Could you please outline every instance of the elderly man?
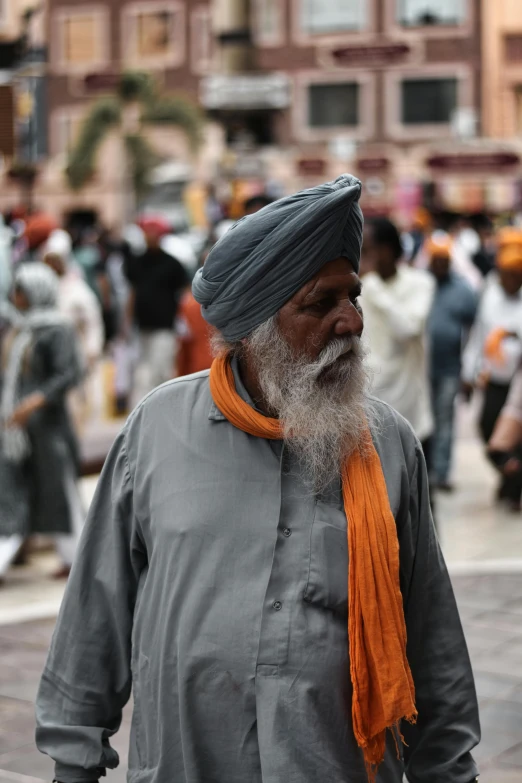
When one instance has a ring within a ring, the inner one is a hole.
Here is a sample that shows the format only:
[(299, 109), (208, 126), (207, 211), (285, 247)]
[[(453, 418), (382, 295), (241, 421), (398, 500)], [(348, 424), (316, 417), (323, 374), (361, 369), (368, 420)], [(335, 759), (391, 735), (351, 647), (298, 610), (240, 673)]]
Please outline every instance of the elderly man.
[(90, 783), (119, 762), (108, 741), (117, 729), (132, 686), (134, 701), (128, 780), (142, 783), (362, 783), (366, 780), (400, 783), (405, 769), (411, 783), (470, 783), (478, 772), (469, 752), (479, 740), (476, 696), (467, 652), (451, 587), (430, 518), (425, 466), (420, 446), (407, 422), (387, 406), (368, 397), (359, 339), (363, 328), (358, 275), (363, 218), (358, 203), (362, 184), (345, 174), (335, 181), (281, 200), (240, 221), (215, 247), (193, 285), (206, 319), (218, 330), (219, 355), (211, 370), (170, 382), (149, 395), (132, 415), (107, 461), (68, 588), (37, 700), (37, 746), (56, 760), (56, 778), (63, 783)]

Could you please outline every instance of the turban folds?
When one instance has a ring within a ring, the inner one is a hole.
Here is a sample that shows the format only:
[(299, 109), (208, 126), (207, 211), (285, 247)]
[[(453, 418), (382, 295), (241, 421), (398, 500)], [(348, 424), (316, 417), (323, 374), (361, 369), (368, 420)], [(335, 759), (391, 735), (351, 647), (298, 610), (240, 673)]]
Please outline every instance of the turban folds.
[(327, 263), (339, 257), (346, 257), (358, 273), (362, 240), (363, 218), (359, 204), (361, 181), (345, 173), (333, 181), (279, 200), (235, 224), (214, 247), (193, 281), (193, 296), (201, 304), (203, 317), (221, 332), (226, 340), (233, 341), (245, 337), (266, 320), (277, 313), (284, 304)]
[(447, 258), (451, 258), (453, 248), (453, 244), (451, 238), (446, 232), (438, 231), (431, 235), (426, 241), (424, 247), (426, 254), (429, 258), (438, 257)]

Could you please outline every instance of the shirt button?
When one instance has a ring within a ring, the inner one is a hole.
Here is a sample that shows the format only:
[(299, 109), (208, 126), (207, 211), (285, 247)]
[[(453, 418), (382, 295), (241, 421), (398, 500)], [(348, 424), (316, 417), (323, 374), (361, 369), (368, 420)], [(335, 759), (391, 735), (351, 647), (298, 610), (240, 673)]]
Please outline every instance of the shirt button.
[(288, 538), (289, 537), (293, 534), (292, 533), (291, 529), (287, 528), (286, 527), (283, 531), (283, 535)]
[(277, 611), (281, 610), (282, 606), (282, 602), (277, 600), (273, 602), (273, 608), (276, 612)]

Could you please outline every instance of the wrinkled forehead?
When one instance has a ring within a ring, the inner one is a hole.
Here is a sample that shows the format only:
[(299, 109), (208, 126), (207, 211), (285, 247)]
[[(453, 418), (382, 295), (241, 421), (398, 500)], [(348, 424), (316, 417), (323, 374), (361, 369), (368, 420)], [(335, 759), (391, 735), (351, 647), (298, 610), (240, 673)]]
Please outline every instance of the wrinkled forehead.
[(302, 287), (300, 290), (306, 289), (314, 286), (320, 283), (331, 284), (335, 283), (342, 284), (347, 284), (353, 279), (358, 280), (357, 269), (359, 265), (343, 255), (324, 264), (317, 273), (310, 278)]

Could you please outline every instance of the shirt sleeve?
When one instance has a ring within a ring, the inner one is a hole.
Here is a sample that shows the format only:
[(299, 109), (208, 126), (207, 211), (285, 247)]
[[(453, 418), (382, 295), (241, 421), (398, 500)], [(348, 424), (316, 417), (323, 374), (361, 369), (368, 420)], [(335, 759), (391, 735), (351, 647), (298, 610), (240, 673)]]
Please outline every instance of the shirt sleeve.
[(40, 751), (52, 757), (56, 763), (55, 778), (63, 783), (89, 783), (104, 775), (106, 768), (115, 768), (119, 762), (118, 754), (110, 747), (109, 739), (119, 728), (123, 708), (131, 694), (131, 630), (139, 580), (146, 567), (146, 559), (133, 509), (132, 481), (125, 448), (125, 435), (121, 434), (115, 443), (104, 467), (83, 533), (78, 553), (68, 583), (36, 701), (36, 743)]
[(508, 417), (522, 423), (522, 366), (515, 375), (511, 384), (509, 394), (501, 415)]
[(138, 260), (129, 248), (128, 248), (123, 257), (123, 269), (125, 276), (130, 284), (133, 285), (137, 282), (137, 274)]
[(104, 334), (104, 329), (101, 308), (97, 298), (86, 285), (78, 299), (79, 311), (79, 316), (82, 322), (83, 338), (83, 346), (88, 360), (94, 360), (99, 358), (103, 352)]
[(410, 487), (410, 524), (401, 533), (401, 571), (408, 564), (402, 577), (407, 583), (407, 590), (403, 590), (408, 638), (407, 651), (415, 686), (418, 720), (416, 726), (403, 722), (401, 728), (407, 745), (404, 749), (408, 783), (432, 783), (437, 780), (446, 783), (469, 783), (479, 774), (470, 752), (481, 740), (477, 701), (471, 665), (451, 584), (435, 531), (430, 509), (427, 473), (423, 455), (417, 443), (415, 467)]
[(483, 348), (485, 336), (484, 332), (482, 312), (484, 307), (484, 298), (479, 305), (476, 318), (463, 354), (462, 363), (462, 376), (464, 381), (471, 383), (475, 382), (482, 368)]
[(467, 327), (471, 327), (475, 318), (477, 312), (478, 298), (474, 291), (467, 285), (462, 305), (463, 307), (463, 319), (464, 323)]
[(189, 279), (186, 271), (182, 264), (175, 258), (169, 256), (171, 262), (171, 268), (170, 273), (171, 279), (173, 286), (177, 289), (182, 289), (189, 284)]
[[(400, 341), (405, 341), (421, 336), (424, 332), (433, 301), (434, 287), (427, 275), (409, 296), (405, 297), (399, 302), (389, 290), (385, 283), (378, 275), (373, 273), (365, 276), (363, 282), (363, 300), (371, 302), (374, 307), (386, 314), (390, 331), (395, 338)], [(418, 274), (424, 277), (424, 273), (418, 272)]]

